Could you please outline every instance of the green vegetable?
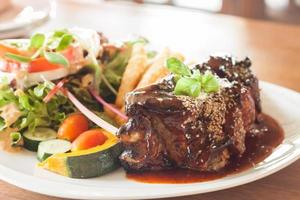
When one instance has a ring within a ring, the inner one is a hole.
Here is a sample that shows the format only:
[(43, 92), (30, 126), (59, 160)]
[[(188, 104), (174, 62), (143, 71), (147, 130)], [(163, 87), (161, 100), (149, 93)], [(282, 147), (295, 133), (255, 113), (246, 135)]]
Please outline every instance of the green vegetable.
[(47, 60), (51, 63), (56, 64), (60, 64), (65, 66), (66, 68), (69, 64), (69, 63), (67, 59), (62, 55), (58, 53), (50, 52), (48, 52), (44, 51), (44, 55)]
[(10, 134), (11, 146), (18, 146), (22, 138), (22, 136), (20, 132), (11, 132)]
[(135, 38), (132, 40), (126, 42), (127, 44), (132, 45), (140, 43), (141, 44), (148, 44), (149, 42), (147, 38), (143, 37), (139, 37)]
[(71, 152), (72, 153), (63, 153), (55, 154), (38, 165), (43, 168), (62, 175), (67, 176), (73, 178), (88, 178), (100, 176), (112, 171), (119, 167), (119, 160), (118, 158), (121, 153), (122, 149), (117, 137), (108, 132), (102, 131), (108, 138), (105, 143), (99, 146), (90, 149)]
[(69, 141), (60, 139), (50, 139), (52, 140), (47, 140), (39, 143), (37, 154), (37, 159), (41, 162), (45, 160), (54, 154), (61, 153), (65, 153), (71, 150), (71, 144)]
[(3, 76), (1, 77), (0, 78), (0, 87), (5, 86), (3, 85), (8, 85), (9, 84), (9, 80), (7, 76)]
[(198, 97), (201, 91), (201, 86), (200, 82), (195, 79), (188, 77), (182, 77), (182, 78), (178, 80), (176, 85), (174, 91), (176, 95), (185, 95), (193, 97)]
[(61, 38), (59, 43), (56, 49), (57, 51), (61, 51), (65, 49), (70, 46), (73, 41), (73, 36), (70, 34), (64, 34)]
[(157, 52), (155, 51), (148, 51), (147, 53), (147, 57), (150, 59), (155, 57), (157, 54)]
[(199, 82), (201, 82), (202, 76), (199, 70), (193, 70), (192, 73), (191, 78), (197, 80)]
[[(58, 128), (59, 124), (63, 121), (66, 115), (75, 111), (73, 104), (68, 101), (67, 97), (58, 92), (48, 103), (44, 103), (43, 99), (53, 87), (53, 83), (48, 82), (44, 82), (44, 83), (28, 89), (24, 91), (19, 90), (18, 92), (14, 93), (13, 89), (9, 85), (5, 85), (1, 86), (0, 95), (0, 108), (10, 103), (14, 103), (18, 108), (22, 115), (17, 119), (17, 121), (11, 126), (21, 131), (27, 129), (33, 132), (36, 127), (40, 126)], [(5, 119), (0, 118), (0, 129), (7, 128), (3, 125)]]
[[(117, 53), (106, 63), (104, 63), (103, 75), (111, 86), (113, 87), (115, 91), (117, 91), (121, 83), (122, 77), (129, 60), (131, 55), (132, 49), (132, 45), (127, 43), (125, 43), (121, 49), (117, 51)], [(116, 94), (109, 88), (105, 82), (106, 81), (102, 81), (100, 85), (100, 93), (105, 100), (109, 102), (113, 102), (115, 98)]]
[(16, 103), (16, 104), (18, 103), (18, 99), (15, 95), (13, 90), (8, 84), (4, 84), (1, 86), (0, 95), (0, 108), (5, 105), (11, 103)]
[(204, 91), (208, 93), (213, 92), (217, 92), (219, 90), (220, 86), (218, 81), (215, 77), (211, 72), (206, 72), (202, 77), (201, 83), (205, 86), (203, 87)]
[(147, 44), (148, 40), (146, 38), (140, 37), (139, 38), (132, 40), (124, 42), (123, 46), (117, 50), (117, 52), (108, 60), (109, 61), (102, 64), (104, 64), (103, 71), (103, 75), (101, 75), (102, 83), (101, 81), (100, 88), (100, 93), (103, 98), (107, 101), (109, 102), (113, 102), (116, 96), (118, 90), (121, 83), (122, 77), (129, 60), (131, 56), (133, 45), (138, 44)]
[(63, 50), (70, 46), (73, 41), (73, 36), (70, 34), (65, 30), (58, 30), (53, 33), (53, 34), (46, 38), (45, 34), (38, 33), (32, 36), (30, 42), (29, 49), (33, 49), (36, 50), (36, 51), (30, 59), (34, 59), (43, 54), (49, 62), (56, 64), (61, 64), (65, 66), (69, 65), (68, 64), (68, 60), (62, 55), (55, 52), (49, 52), (48, 50), (62, 51)]
[(4, 130), (6, 128), (6, 124), (4, 119), (1, 117), (0, 118), (0, 131)]
[(18, 62), (25, 63), (31, 62), (31, 58), (29, 57), (27, 57), (11, 53), (7, 53), (6, 52), (5, 57), (9, 58)]
[(55, 30), (53, 34), (53, 37), (56, 37), (61, 38), (63, 35), (68, 34), (68, 30), (66, 29), (57, 29), (59, 30)]
[(52, 139), (55, 139), (57, 135), (56, 131), (53, 130), (48, 128), (44, 128), (38, 127), (40, 128), (36, 128), (34, 132), (28, 131), (27, 131), (23, 133), (24, 143), (24, 147), (29, 150), (32, 151), (37, 151), (39, 146), (40, 142), (45, 141)]
[(167, 67), (174, 75), (174, 79), (176, 83), (176, 85), (174, 89), (174, 93), (177, 95), (185, 95), (193, 97), (198, 97), (202, 91), (203, 92), (210, 93), (219, 91), (220, 87), (219, 82), (215, 75), (208, 71), (203, 75), (201, 74), (199, 70), (195, 69), (191, 71), (188, 66), (187, 66), (179, 60), (176, 58), (172, 57), (167, 60)]
[(91, 95), (87, 89), (87, 88), (82, 87), (81, 81), (82, 76), (79, 75), (81, 74), (76, 74), (78, 75), (69, 76), (69, 80), (65, 85), (70, 92), (75, 95), (78, 100), (85, 105), (86, 105), (89, 110), (97, 110), (97, 111), (101, 110), (102, 107), (100, 105)]
[(31, 37), (29, 49), (38, 49), (42, 47), (43, 47), (43, 45), (45, 41), (45, 35), (40, 33), (37, 33), (35, 34)]
[(174, 57), (172, 57), (167, 60), (167, 67), (172, 73), (184, 76), (190, 76), (191, 74), (191, 72), (189, 68), (182, 62), (176, 58)]
[(8, 39), (10, 40), (5, 40), (2, 42), (6, 43), (11, 46), (16, 47), (20, 49), (24, 48), (23, 49), (26, 47), (26, 48), (28, 47), (28, 43), (27, 40), (22, 40), (22, 41), (18, 39)]

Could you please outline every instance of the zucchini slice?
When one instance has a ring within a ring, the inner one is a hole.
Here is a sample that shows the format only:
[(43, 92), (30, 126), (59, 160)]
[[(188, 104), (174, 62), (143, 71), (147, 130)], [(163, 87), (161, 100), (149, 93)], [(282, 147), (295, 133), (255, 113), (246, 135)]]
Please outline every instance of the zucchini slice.
[(37, 154), (37, 158), (39, 161), (43, 161), (54, 154), (67, 152), (71, 150), (71, 144), (69, 141), (60, 139), (52, 139), (50, 140), (44, 141), (39, 143)]
[(39, 164), (39, 166), (43, 168), (59, 174), (65, 176), (73, 178), (86, 178), (97, 177), (103, 175), (116, 169), (120, 166), (118, 157), (121, 153), (122, 149), (118, 139), (116, 136), (103, 130), (103, 132), (108, 138), (104, 144), (95, 147), (90, 149), (77, 151), (68, 153), (63, 153), (55, 154)]
[(25, 148), (31, 151), (35, 151), (36, 152), (38, 148), (38, 146), (40, 142), (52, 139), (55, 139), (57, 135), (56, 131), (52, 130), (54, 129), (47, 128), (37, 127), (34, 132), (27, 131), (23, 133), (24, 145)]

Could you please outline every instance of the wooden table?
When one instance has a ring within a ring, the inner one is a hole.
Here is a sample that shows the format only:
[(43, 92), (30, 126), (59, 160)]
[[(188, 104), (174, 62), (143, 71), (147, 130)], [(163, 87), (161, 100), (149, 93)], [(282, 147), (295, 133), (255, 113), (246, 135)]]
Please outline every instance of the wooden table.
[[(61, 27), (81, 26), (98, 30), (103, 32), (110, 38), (117, 39), (124, 38), (131, 34), (137, 34), (145, 36), (153, 43), (153, 47), (157, 49), (168, 46), (187, 55), (187, 59), (201, 60), (210, 54), (218, 52), (228, 52), (239, 57), (248, 56), (253, 60), (253, 69), (260, 79), (281, 85), (300, 92), (300, 27), (239, 18), (221, 15), (215, 15), (168, 7), (150, 6), (137, 5), (133, 6), (126, 3), (99, 3), (100, 1), (91, 1), (88, 5), (68, 0), (59, 0), (56, 17), (41, 29), (48, 30)], [(300, 198), (300, 161), (297, 162), (275, 174), (258, 181), (231, 189), (207, 194), (171, 199), (208, 200), (223, 199), (221, 200), (256, 199), (272, 200), (276, 199), (295, 200)], [(49, 197), (22, 190), (16, 187), (0, 181), (0, 200), (59, 200), (59, 198)]]

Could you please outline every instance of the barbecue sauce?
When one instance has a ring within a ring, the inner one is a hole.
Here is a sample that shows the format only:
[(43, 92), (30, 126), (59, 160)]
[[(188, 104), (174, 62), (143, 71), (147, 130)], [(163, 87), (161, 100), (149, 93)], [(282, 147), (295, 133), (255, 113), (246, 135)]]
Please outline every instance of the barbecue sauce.
[(157, 171), (139, 172), (133, 172), (127, 173), (127, 178), (137, 181), (141, 182), (150, 183), (166, 183), (170, 184), (189, 183), (200, 182), (212, 180), (224, 177), (228, 175), (238, 173), (248, 169), (252, 167), (256, 164), (262, 161), (271, 154), (273, 149), (278, 146), (282, 142), (284, 138), (284, 134), (283, 130), (277, 122), (271, 117), (265, 114), (261, 114), (258, 118), (258, 121), (253, 127), (247, 134), (246, 139), (246, 150), (242, 156), (243, 157), (236, 157), (231, 159), (229, 164), (223, 169), (217, 172), (202, 172), (190, 170), (182, 169), (174, 169)]

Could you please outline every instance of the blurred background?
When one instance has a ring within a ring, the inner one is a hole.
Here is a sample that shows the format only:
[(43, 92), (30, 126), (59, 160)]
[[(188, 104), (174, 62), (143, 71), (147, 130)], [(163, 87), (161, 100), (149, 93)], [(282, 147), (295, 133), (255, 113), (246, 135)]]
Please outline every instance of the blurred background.
[(300, 24), (300, 0), (134, 0), (135, 2), (140, 3), (144, 3), (161, 4), (175, 6), (190, 9), (195, 9), (207, 12), (216, 13), (221, 13), (230, 15), (234, 15), (243, 17), (259, 19), (268, 20), (279, 22), (296, 24)]
[[(136, 4), (154, 4), (163, 6), (167, 8), (174, 7), (181, 8), (187, 10), (195, 11), (214, 14), (222, 14), (242, 17), (276, 22), (281, 23), (300, 25), (300, 0), (122, 0), (128, 2), (132, 2)], [(55, 16), (56, 6), (68, 2), (74, 2), (88, 5), (103, 2), (118, 2), (115, 0), (37, 0), (0, 0), (0, 38), (20, 37), (42, 25), (52, 17)]]
[(159, 51), (166, 47), (183, 53), (189, 61), (199, 61), (212, 54), (225, 52), (241, 58), (247, 56), (254, 62), (253, 69), (259, 77), (264, 80), (277, 83), (300, 91), (300, 39), (300, 0), (0, 0), (0, 39), (29, 37), (33, 32), (41, 32), (53, 30), (59, 28), (66, 28), (75, 26), (93, 29), (103, 33), (112, 41), (122, 40), (133, 34), (146, 37), (150, 42), (149, 48)]

